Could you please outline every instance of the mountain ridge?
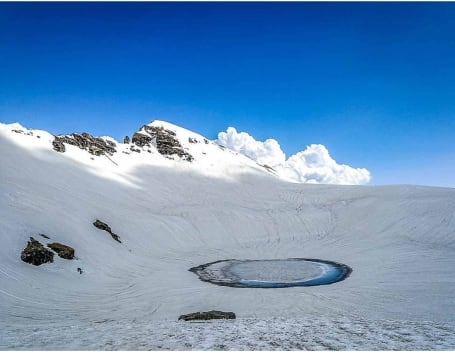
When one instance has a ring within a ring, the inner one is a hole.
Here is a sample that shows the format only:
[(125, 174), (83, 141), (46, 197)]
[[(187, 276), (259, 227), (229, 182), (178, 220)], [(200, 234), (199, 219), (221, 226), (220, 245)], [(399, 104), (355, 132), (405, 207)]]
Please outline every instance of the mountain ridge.
[[(222, 175), (238, 172), (249, 171), (278, 177), (274, 171), (265, 165), (261, 165), (244, 155), (217, 144), (214, 140), (210, 140), (199, 134), (167, 122), (160, 120), (154, 120), (142, 126), (130, 136), (125, 137), (124, 144), (109, 136), (93, 136), (86, 132), (54, 135), (45, 131), (36, 129), (27, 129), (19, 123), (7, 124), (0, 123), (0, 128), (7, 138), (24, 145), (26, 141), (30, 148), (51, 149), (73, 159), (77, 157), (80, 162), (91, 163), (87, 160), (99, 160), (100, 156), (106, 157), (117, 166), (123, 166), (140, 165), (145, 163), (169, 166), (170, 162), (166, 162), (162, 158), (174, 161), (173, 167), (186, 168), (191, 168), (199, 170), (201, 174)], [(88, 153), (79, 152), (73, 148), (75, 148)], [(131, 159), (125, 159), (127, 155)]]

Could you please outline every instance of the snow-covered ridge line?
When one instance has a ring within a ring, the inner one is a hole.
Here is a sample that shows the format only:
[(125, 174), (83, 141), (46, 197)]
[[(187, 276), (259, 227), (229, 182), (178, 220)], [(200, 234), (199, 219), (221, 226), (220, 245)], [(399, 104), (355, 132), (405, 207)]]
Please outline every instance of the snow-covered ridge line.
[(233, 179), (240, 174), (246, 173), (267, 175), (276, 177), (276, 173), (268, 167), (259, 164), (247, 157), (224, 147), (194, 132), (160, 120), (155, 120), (143, 126), (130, 136), (126, 136), (122, 143), (109, 136), (93, 136), (88, 133), (78, 133), (54, 135), (45, 131), (28, 129), (18, 123), (10, 124), (0, 124), (0, 132), (15, 143), (32, 150), (37, 148), (56, 151), (68, 159), (75, 160), (83, 164), (96, 167), (97, 171), (110, 172), (114, 171), (112, 165), (116, 166), (116, 171), (123, 174), (131, 169), (149, 165), (156, 166), (163, 166), (175, 169), (192, 171), (203, 175), (223, 177), (227, 179)]
[[(130, 136), (125, 136), (123, 144), (108, 136), (95, 137), (87, 133), (77, 133), (54, 136), (41, 130), (28, 130), (18, 123), (1, 126), (7, 131), (29, 135), (42, 136), (52, 138), (51, 145), (56, 152), (65, 153), (69, 145), (74, 146), (86, 151), (95, 156), (105, 156), (117, 165), (125, 165), (149, 163), (160, 164), (169, 164), (162, 161), (160, 156), (175, 161), (174, 167), (181, 168), (185, 161), (192, 164), (192, 170), (204, 174), (223, 176), (230, 179), (234, 178), (239, 172), (259, 173), (273, 176), (281, 180), (298, 183), (358, 185), (367, 183), (371, 178), (370, 172), (363, 168), (353, 168), (344, 164), (338, 164), (330, 155), (327, 149), (322, 145), (310, 145), (304, 150), (293, 155), (287, 159), (277, 142), (271, 138), (263, 142), (257, 141), (251, 136), (243, 132), (238, 133), (234, 128), (230, 127), (226, 132), (219, 133), (217, 140), (210, 140), (199, 134), (173, 124), (158, 119), (144, 125)], [(116, 153), (133, 157), (127, 164), (116, 161), (126, 161)], [(140, 152), (150, 157), (146, 159), (136, 157)], [(79, 155), (74, 152), (69, 156)]]

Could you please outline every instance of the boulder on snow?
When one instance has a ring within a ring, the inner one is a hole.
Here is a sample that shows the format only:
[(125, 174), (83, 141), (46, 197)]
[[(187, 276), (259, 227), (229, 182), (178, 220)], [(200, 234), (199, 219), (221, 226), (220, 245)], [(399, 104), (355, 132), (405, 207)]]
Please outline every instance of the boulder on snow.
[(180, 320), (189, 321), (198, 320), (202, 320), (223, 319), (235, 319), (236, 317), (235, 313), (231, 312), (227, 312), (212, 310), (213, 311), (202, 312), (198, 312), (182, 315), (177, 319)]
[(129, 136), (125, 136), (124, 140), (124, 144), (129, 144), (130, 143), (130, 139)]
[(49, 243), (51, 244), (47, 244), (47, 246), (57, 253), (59, 257), (70, 260), (74, 258), (74, 255), (75, 251), (73, 248), (63, 244), (57, 243)]
[(101, 230), (107, 231), (111, 236), (113, 239), (120, 243), (121, 243), (120, 238), (117, 234), (113, 233), (110, 227), (105, 223), (97, 219), (93, 224), (96, 227)]
[(21, 260), (27, 263), (32, 264), (37, 266), (46, 263), (52, 263), (53, 259), (54, 253), (48, 250), (39, 242), (32, 237), (30, 237), (30, 240), (27, 245), (24, 249), (21, 254)]

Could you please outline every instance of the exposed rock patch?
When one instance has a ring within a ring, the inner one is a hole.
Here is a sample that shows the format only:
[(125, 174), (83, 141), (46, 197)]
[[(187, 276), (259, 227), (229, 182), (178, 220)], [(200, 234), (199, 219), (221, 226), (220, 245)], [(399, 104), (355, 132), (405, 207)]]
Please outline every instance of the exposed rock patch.
[(176, 155), (190, 162), (194, 160), (193, 156), (184, 150), (181, 144), (176, 137), (176, 133), (170, 130), (159, 127), (145, 125), (142, 126), (140, 131), (135, 133), (132, 138), (132, 143), (133, 143), (141, 147), (153, 145), (157, 148), (158, 152), (168, 158), (173, 158), (170, 156)]
[(67, 150), (66, 149), (63, 143), (63, 142), (64, 141), (57, 137), (55, 137), (52, 143), (53, 147), (54, 150), (58, 152), (63, 153)]
[(138, 132), (136, 132), (132, 137), (132, 143), (137, 145), (138, 146), (142, 147), (146, 146), (150, 146), (151, 143), (153, 139), (148, 135)]
[(120, 238), (117, 234), (113, 233), (110, 227), (105, 223), (97, 219), (93, 224), (96, 227), (101, 230), (107, 231), (111, 236), (113, 239), (120, 243), (121, 243)]
[(235, 313), (231, 312), (227, 312), (212, 310), (213, 311), (202, 312), (198, 312), (182, 315), (177, 319), (180, 320), (189, 321), (198, 320), (202, 320), (223, 319), (236, 319), (236, 317)]
[(54, 253), (48, 250), (39, 242), (32, 237), (30, 237), (30, 240), (27, 245), (24, 249), (21, 254), (21, 260), (27, 263), (32, 264), (37, 266), (46, 263), (52, 263), (53, 259)]
[(49, 243), (51, 244), (47, 244), (47, 246), (57, 253), (59, 257), (70, 260), (74, 258), (74, 255), (75, 251), (73, 248), (63, 244), (57, 243)]
[(29, 136), (33, 136), (33, 132), (31, 131), (24, 132), (23, 130), (15, 129), (14, 129), (10, 131), (12, 131), (12, 132), (25, 135)]
[(124, 144), (129, 144), (130, 143), (130, 139), (129, 136), (125, 136), (124, 140)]
[(275, 172), (277, 171), (270, 166), (266, 164), (262, 164), (264, 165), (260, 165), (263, 167), (269, 171), (272, 172), (276, 173)]
[(87, 133), (77, 134), (79, 133), (74, 133), (70, 135), (61, 135), (55, 136), (53, 143), (53, 148), (58, 152), (65, 152), (64, 143), (76, 146), (81, 149), (85, 150), (92, 154), (97, 156), (104, 155), (111, 155), (116, 152), (116, 145), (114, 141), (93, 136)]

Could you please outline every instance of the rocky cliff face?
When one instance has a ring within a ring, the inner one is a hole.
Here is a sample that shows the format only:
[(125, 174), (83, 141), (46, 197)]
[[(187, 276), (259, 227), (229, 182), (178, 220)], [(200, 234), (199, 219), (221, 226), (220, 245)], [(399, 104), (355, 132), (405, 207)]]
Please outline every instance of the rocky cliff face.
[[(189, 162), (194, 160), (193, 156), (183, 148), (174, 131), (166, 129), (161, 126), (144, 125), (132, 137), (130, 150), (136, 152), (141, 152), (139, 148), (145, 149), (154, 146), (158, 152), (167, 158), (172, 159), (177, 156)], [(65, 144), (73, 145), (92, 154), (97, 156), (106, 155), (112, 156), (116, 151), (117, 144), (110, 140), (103, 138), (93, 136), (87, 133), (77, 134), (79, 133), (73, 133), (68, 135), (59, 135), (55, 136), (52, 144), (55, 151), (63, 153), (66, 151)], [(126, 136), (123, 144), (130, 144), (130, 139)]]
[(116, 151), (116, 145), (113, 141), (93, 136), (87, 133), (77, 134), (79, 133), (75, 133), (68, 135), (61, 135), (55, 136), (53, 143), (53, 148), (58, 152), (65, 152), (65, 148), (64, 143), (76, 146), (81, 149), (85, 150), (94, 155), (98, 156), (107, 154), (110, 155), (114, 154)]
[(191, 154), (185, 151), (181, 144), (176, 137), (176, 133), (170, 130), (160, 127), (145, 125), (141, 129), (132, 136), (132, 143), (142, 147), (150, 147), (150, 145), (155, 146), (160, 154), (172, 159), (173, 154), (190, 162), (194, 159)]

